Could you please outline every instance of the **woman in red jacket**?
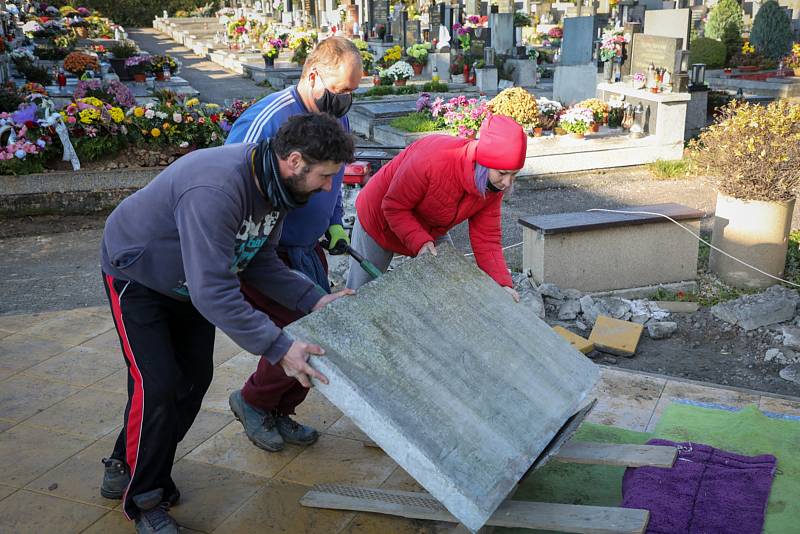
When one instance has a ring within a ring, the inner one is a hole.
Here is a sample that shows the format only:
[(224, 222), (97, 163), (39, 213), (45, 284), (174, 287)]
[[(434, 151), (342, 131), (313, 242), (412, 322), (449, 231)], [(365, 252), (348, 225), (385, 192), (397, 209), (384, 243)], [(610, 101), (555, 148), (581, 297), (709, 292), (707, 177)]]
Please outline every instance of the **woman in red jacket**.
[[(357, 219), (352, 238), (352, 246), (383, 271), (387, 270), (394, 254), (414, 256), (428, 252), (436, 256), (436, 244), (450, 240), (448, 230), (468, 219), (470, 240), (478, 266), (518, 300), (502, 251), (501, 236), (501, 204), (504, 191), (510, 187), (524, 163), (526, 151), (526, 137), (521, 127), (513, 120), (504, 116), (493, 116), (484, 121), (477, 141), (445, 135), (431, 135), (414, 142), (371, 178), (356, 200)], [(371, 279), (352, 259), (346, 287), (356, 289)]]

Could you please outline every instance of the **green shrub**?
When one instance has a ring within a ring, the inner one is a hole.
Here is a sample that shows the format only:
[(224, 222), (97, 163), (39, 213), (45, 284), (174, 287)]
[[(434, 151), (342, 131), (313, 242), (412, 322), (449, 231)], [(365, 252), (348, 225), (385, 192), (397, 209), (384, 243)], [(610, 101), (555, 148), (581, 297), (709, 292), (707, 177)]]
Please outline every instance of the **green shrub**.
[(155, 16), (161, 16), (165, 9), (169, 14), (173, 14), (180, 10), (187, 11), (203, 6), (208, 0), (87, 0), (76, 4), (97, 10), (117, 23), (125, 27), (151, 27)]
[(422, 92), (437, 93), (446, 93), (449, 89), (446, 83), (439, 82), (435, 82), (431, 81), (432, 82), (426, 82), (422, 87)]
[(727, 53), (725, 44), (717, 40), (709, 38), (700, 38), (691, 44), (690, 53), (690, 63), (704, 63), (709, 69), (718, 68), (725, 66)]
[(710, 11), (705, 29), (705, 35), (710, 38), (715, 39), (724, 43), (726, 47), (727, 55), (727, 59), (729, 59), (738, 52), (742, 44), (743, 12), (737, 0), (720, 0)]
[(419, 92), (419, 87), (415, 85), (408, 85), (404, 86), (400, 86), (395, 88), (394, 94), (399, 95), (406, 95), (415, 94)]
[(776, 60), (786, 55), (791, 50), (792, 40), (791, 22), (784, 9), (773, 0), (768, 0), (760, 8), (755, 18), (750, 36), (750, 40), (757, 52), (765, 56)]
[(407, 115), (395, 118), (390, 122), (391, 126), (407, 132), (411, 132), (415, 133), (435, 131), (438, 125), (428, 112), (417, 112)]
[(376, 96), (383, 96), (395, 94), (393, 86), (380, 85), (369, 88), (363, 95), (367, 97)]
[(46, 67), (36, 65), (30, 62), (21, 62), (16, 65), (17, 70), (23, 75), (28, 82), (41, 84), (42, 86), (50, 85), (51, 81), (50, 70)]

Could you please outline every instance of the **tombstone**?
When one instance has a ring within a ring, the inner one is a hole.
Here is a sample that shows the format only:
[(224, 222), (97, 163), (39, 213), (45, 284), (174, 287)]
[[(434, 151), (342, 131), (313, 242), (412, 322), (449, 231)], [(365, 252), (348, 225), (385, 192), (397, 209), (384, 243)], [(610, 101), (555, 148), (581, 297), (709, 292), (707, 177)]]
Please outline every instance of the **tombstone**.
[(424, 255), (406, 262), (396, 269), (362, 287), (357, 296), (338, 301), (287, 326), (287, 335), (319, 344), (327, 350), (324, 357), (312, 358), (309, 363), (329, 378), (329, 384), (315, 383), (318, 391), (325, 396), (472, 532), (478, 531), (515, 488), (523, 475), (538, 462), (570, 417), (578, 413), (599, 378), (598, 368), (557, 334), (526, 305), (514, 303), (507, 293), (451, 245), (438, 247), (439, 256)]
[(594, 54), (596, 29), (594, 17), (572, 17), (564, 19), (564, 35), (561, 48), (561, 54), (559, 63), (556, 67), (554, 76), (553, 95), (554, 99), (568, 104), (594, 97), (597, 84), (597, 66)]
[(642, 23), (626, 22), (623, 27), (624, 34), (628, 40), (628, 44), (626, 46), (626, 53), (624, 59), (624, 61), (621, 66), (621, 76), (627, 76), (631, 74), (631, 64), (633, 41), (634, 34), (642, 33), (643, 27)]
[(681, 39), (683, 50), (689, 50), (689, 43), (692, 19), (692, 9), (681, 9), (650, 11), (645, 12), (644, 30), (644, 34)]
[(638, 6), (646, 10), (659, 10), (663, 9), (663, 0), (638, 0)]
[(498, 4), (498, 13), (502, 14), (509, 13), (513, 14), (515, 12), (515, 8), (513, 0), (499, 0), (497, 6)]
[(465, 5), (465, 12), (467, 16), (474, 15), (480, 15), (480, 2), (477, 0), (466, 0)]
[(493, 43), (492, 45), (498, 54), (505, 54), (510, 52), (515, 46), (515, 33), (513, 23), (513, 14), (509, 13), (492, 13), (489, 17), (489, 25), (492, 31)]
[(386, 28), (386, 31), (389, 32), (388, 24), (389, 10), (389, 0), (373, 0), (369, 3), (370, 7), (370, 15), (369, 19), (372, 26), (375, 27), (379, 24), (383, 24)]
[(443, 24), (445, 19), (444, 14), (444, 10), (445, 6), (443, 4), (439, 5), (432, 5), (429, 11), (429, 15), (430, 31), (431, 39), (438, 38), (439, 30), (439, 26)]
[(406, 27), (405, 40), (405, 44), (404, 48), (416, 43), (421, 43), (422, 41), (421, 25), (419, 20), (414, 20), (412, 21), (407, 21)]
[(645, 73), (651, 63), (657, 68), (665, 68), (673, 75), (681, 71), (680, 59), (681, 43), (680, 39), (642, 34), (634, 35), (631, 63), (631, 72), (634, 73), (640, 72)]

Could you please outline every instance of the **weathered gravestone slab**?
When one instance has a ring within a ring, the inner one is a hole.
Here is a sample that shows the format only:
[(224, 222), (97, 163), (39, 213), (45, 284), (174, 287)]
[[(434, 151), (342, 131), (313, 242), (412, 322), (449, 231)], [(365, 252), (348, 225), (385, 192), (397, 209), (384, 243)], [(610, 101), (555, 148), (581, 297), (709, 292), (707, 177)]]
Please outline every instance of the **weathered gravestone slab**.
[(679, 70), (678, 59), (675, 53), (681, 49), (681, 45), (680, 40), (674, 38), (657, 36), (644, 34), (635, 34), (633, 37), (633, 45), (631, 63), (631, 72), (634, 73), (640, 72), (645, 73), (651, 63), (657, 68), (665, 68), (673, 74)]
[(329, 378), (330, 385), (317, 384), (318, 389), (466, 526), (474, 531), (482, 527), (571, 415), (575, 414), (598, 378), (598, 368), (554, 332), (525, 305), (513, 303), (507, 292), (450, 246), (441, 246), (437, 257), (427, 255), (405, 262), (398, 269), (364, 286), (355, 297), (345, 298), (290, 325), (285, 331), (295, 338), (316, 342), (326, 349), (326, 357), (312, 358), (311, 364)]
[(594, 17), (588, 16), (583, 17), (572, 17), (564, 19), (564, 35), (561, 49), (560, 64), (565, 66), (578, 65), (584, 65), (592, 62), (595, 34), (595, 21)]
[(691, 28), (692, 10), (687, 8), (685, 9), (659, 10), (645, 11), (644, 29), (644, 33), (650, 35), (675, 38), (681, 40), (681, 45), (683, 50), (688, 50)]

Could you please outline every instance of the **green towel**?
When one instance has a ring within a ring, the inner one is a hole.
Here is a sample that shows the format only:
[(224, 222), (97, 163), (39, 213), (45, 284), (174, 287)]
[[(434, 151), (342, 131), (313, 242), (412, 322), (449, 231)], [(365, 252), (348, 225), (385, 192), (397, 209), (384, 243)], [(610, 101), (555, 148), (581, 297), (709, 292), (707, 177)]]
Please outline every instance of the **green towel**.
[[(773, 454), (778, 460), (778, 466), (768, 506), (764, 534), (783, 534), (794, 531), (800, 522), (800, 454), (795, 453), (800, 447), (800, 421), (766, 417), (754, 405), (738, 411), (731, 411), (672, 403), (664, 411), (654, 433), (650, 434), (588, 423), (582, 425), (573, 439), (577, 441), (642, 444), (653, 437), (678, 441), (693, 441), (745, 455)], [(618, 506), (622, 500), (621, 485), (624, 468), (617, 467), (571, 464), (552, 461), (521, 484), (514, 496), (514, 500), (522, 500), (602, 506)], [(526, 529), (498, 529), (505, 534), (539, 532)]]

